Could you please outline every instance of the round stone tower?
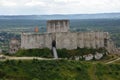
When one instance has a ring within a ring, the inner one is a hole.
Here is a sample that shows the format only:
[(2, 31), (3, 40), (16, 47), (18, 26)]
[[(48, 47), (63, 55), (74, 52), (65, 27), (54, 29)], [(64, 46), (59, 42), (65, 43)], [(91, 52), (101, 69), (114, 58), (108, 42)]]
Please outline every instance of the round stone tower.
[(16, 53), (19, 49), (20, 47), (20, 42), (16, 39), (14, 38), (10, 40), (9, 47), (9, 53), (12, 54)]

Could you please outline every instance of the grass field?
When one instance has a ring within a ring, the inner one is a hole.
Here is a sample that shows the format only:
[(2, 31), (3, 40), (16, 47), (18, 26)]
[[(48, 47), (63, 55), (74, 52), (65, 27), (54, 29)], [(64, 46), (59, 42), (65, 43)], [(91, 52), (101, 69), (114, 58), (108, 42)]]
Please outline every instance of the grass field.
[(18, 60), (20, 61), (11, 60), (7, 60), (3, 62), (0, 62), (0, 80), (120, 80), (120, 65), (119, 63), (109, 64), (100, 63), (94, 64), (90, 62), (80, 61), (76, 61), (58, 60), (50, 60), (46, 61), (42, 60), (38, 60), (34, 59), (35, 60), (24, 61)]

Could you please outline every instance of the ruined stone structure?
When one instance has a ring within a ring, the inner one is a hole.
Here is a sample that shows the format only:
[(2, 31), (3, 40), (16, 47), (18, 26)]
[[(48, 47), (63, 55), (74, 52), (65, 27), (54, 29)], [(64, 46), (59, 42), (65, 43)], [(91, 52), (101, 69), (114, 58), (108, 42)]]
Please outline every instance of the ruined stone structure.
[(91, 48), (95, 48), (108, 47), (109, 35), (107, 32), (62, 32), (62, 33), (60, 32), (58, 33), (48, 33), (44, 34), (30, 33), (23, 33), (21, 36), (21, 48), (29, 49), (34, 48), (44, 48), (46, 47), (51, 49), (52, 47), (52, 42), (55, 41), (56, 43), (56, 48), (60, 49), (64, 48), (69, 49), (76, 49), (78, 47), (82, 48), (86, 47)]
[(47, 32), (43, 34), (37, 33), (22, 33), (21, 36), (21, 48), (25, 49), (42, 48), (46, 48), (44, 47), (52, 49), (53, 45), (54, 42), (56, 44), (54, 44), (57, 49), (63, 49), (61, 48), (72, 49), (76, 49), (78, 47), (82, 48), (86, 47), (91, 48), (108, 48), (110, 41), (109, 43), (110, 37), (108, 32), (70, 32), (69, 29), (69, 21), (67, 20), (51, 20), (47, 21)]
[(14, 54), (12, 53), (16, 53), (20, 48), (20, 42), (16, 39), (11, 39), (10, 43), (9, 44), (10, 48), (9, 46), (10, 50), (9, 48), (9, 53)]
[(47, 23), (47, 33), (51, 33), (60, 32), (68, 32), (69, 30), (69, 20), (48, 20)]

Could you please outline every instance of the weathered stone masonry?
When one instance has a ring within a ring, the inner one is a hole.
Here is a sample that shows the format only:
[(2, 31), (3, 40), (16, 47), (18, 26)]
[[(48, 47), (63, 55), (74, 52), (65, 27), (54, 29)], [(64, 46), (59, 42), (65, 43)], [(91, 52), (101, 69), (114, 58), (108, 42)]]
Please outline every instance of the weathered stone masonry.
[(70, 24), (69, 20), (50, 20), (48, 21), (47, 22), (47, 32), (43, 34), (35, 33), (22, 33), (21, 36), (21, 48), (27, 49), (38, 48), (50, 48), (51, 50), (52, 46), (52, 42), (55, 41), (56, 43), (56, 48), (59, 49), (65, 48), (68, 49), (76, 49), (78, 47), (82, 48), (86, 47), (91, 48), (101, 48), (106, 47), (104, 48), (109, 48), (110, 44), (109, 43), (110, 37), (108, 33), (109, 32), (70, 32), (69, 29), (69, 22)]
[(68, 32), (69, 30), (69, 20), (48, 20), (47, 23), (47, 31), (48, 33), (61, 32)]

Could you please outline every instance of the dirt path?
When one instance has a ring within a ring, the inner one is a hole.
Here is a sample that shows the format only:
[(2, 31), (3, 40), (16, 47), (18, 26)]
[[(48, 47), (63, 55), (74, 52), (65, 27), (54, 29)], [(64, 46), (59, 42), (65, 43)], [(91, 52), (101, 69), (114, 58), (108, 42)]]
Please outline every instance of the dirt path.
[(89, 73), (91, 80), (98, 80), (96, 73), (96, 64), (95, 64), (91, 65), (91, 66), (88, 72), (89, 72)]
[(53, 58), (47, 58), (35, 57), (12, 57), (6, 56), (5, 60), (30, 60), (34, 59), (43, 60), (56, 60)]
[(110, 64), (115, 62), (119, 60), (120, 60), (120, 58), (118, 58), (116, 59), (108, 62), (105, 64)]
[[(15, 57), (5, 56), (5, 59), (0, 59), (3, 60), (30, 60), (34, 59), (43, 60), (57, 60), (54, 58), (47, 58), (35, 57)], [(120, 58), (117, 58), (117, 59), (104, 63), (106, 64), (110, 64), (115, 62), (119, 60), (120, 60)], [(94, 62), (93, 64), (95, 64)]]

